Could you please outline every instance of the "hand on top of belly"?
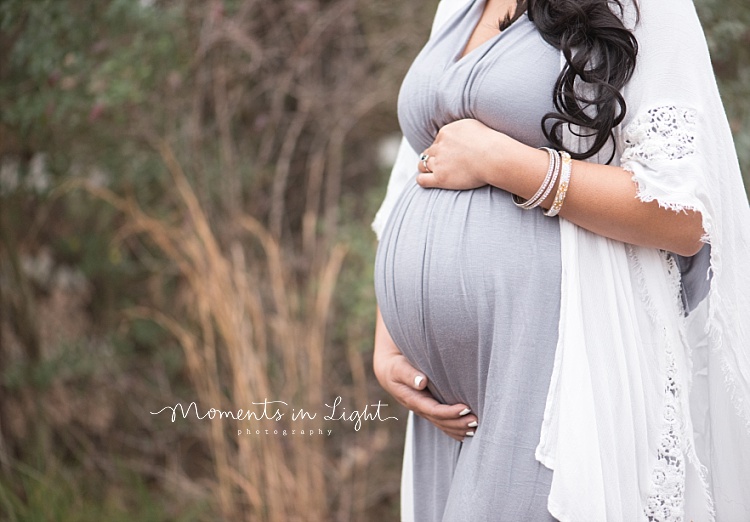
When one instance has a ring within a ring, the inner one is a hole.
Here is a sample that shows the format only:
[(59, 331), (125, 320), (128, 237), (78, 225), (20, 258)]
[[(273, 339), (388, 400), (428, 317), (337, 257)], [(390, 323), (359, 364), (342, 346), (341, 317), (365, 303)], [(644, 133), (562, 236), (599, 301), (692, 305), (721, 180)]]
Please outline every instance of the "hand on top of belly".
[(457, 190), (465, 190), (477, 188), (487, 184), (487, 173), (498, 154), (498, 148), (501, 144), (502, 134), (473, 119), (463, 119), (448, 124), (440, 129), (433, 144), (423, 152), (428, 155), (426, 163), (420, 160), (418, 164), (419, 173), (416, 183), (425, 188), (439, 188)]

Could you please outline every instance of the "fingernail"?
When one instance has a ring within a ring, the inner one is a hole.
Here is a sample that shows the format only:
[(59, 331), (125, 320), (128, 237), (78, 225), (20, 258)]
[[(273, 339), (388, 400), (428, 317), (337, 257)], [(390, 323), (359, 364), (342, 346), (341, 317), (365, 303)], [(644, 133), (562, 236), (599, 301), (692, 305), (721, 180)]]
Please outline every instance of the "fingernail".
[(466, 426), (472, 428), (479, 426), (478, 425), (477, 421), (473, 421)]
[(418, 388), (423, 380), (423, 377), (421, 376), (416, 376), (414, 380), (415, 386)]
[(474, 436), (475, 432), (473, 431), (469, 431), (465, 433), (467, 434), (465, 435), (472, 437)]
[(466, 408), (460, 412), (459, 415), (460, 416), (464, 416), (472, 412), (471, 411), (469, 408)]

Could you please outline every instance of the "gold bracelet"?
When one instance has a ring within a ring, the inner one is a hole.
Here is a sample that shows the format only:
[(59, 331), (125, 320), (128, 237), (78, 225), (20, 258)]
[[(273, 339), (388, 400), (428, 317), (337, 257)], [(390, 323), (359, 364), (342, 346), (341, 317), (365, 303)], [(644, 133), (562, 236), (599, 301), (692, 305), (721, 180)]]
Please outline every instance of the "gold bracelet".
[(545, 216), (552, 217), (556, 216), (560, 211), (563, 205), (569, 185), (572, 168), (572, 160), (569, 154), (564, 151), (560, 151), (562, 165), (561, 167), (560, 182), (552, 205), (549, 210), (544, 212)]

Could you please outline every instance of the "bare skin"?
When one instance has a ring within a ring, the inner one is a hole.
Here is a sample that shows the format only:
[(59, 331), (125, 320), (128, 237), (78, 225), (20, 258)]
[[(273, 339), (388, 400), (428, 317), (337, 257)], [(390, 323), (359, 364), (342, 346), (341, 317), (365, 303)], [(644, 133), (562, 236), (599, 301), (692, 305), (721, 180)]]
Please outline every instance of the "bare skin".
[[(687, 256), (696, 254), (704, 244), (699, 240), (703, 234), (702, 217), (698, 212), (677, 212), (659, 207), (657, 202), (644, 203), (636, 197), (637, 189), (628, 172), (619, 167), (574, 160), (569, 189), (560, 216), (597, 234), (623, 242), (661, 249)], [(441, 129), (432, 145), (424, 152), (429, 155), (427, 165), (429, 173), (419, 161), (417, 183), (426, 189), (434, 188), (469, 190), (489, 184), (526, 199), (532, 197), (545, 178), (549, 162), (548, 152), (523, 144), (471, 118), (450, 123)], [(474, 433), (478, 420), (474, 414), (459, 415), (467, 407), (463, 404), (442, 405), (426, 390), (427, 378), (410, 364), (394, 343), (378, 311), (374, 351), (374, 370), (380, 384), (404, 406), (430, 421), (449, 436), (460, 441), (469, 433)], [(484, 12), (464, 51), (464, 56), (498, 33), (497, 21), (515, 7), (515, 0), (487, 0)], [(546, 209), (551, 206), (556, 190), (540, 205)], [(417, 386), (414, 378), (418, 376), (423, 377)]]
[[(661, 249), (687, 256), (695, 255), (704, 244), (699, 240), (703, 236), (702, 216), (696, 212), (678, 212), (660, 207), (657, 202), (644, 203), (636, 197), (637, 189), (630, 173), (619, 167), (573, 160), (570, 184), (560, 216), (599, 235), (627, 243)], [(545, 178), (549, 162), (547, 152), (523, 144), (472, 119), (465, 119), (450, 123), (440, 130), (434, 142), (425, 152), (430, 155), (427, 165), (431, 173), (427, 173), (421, 162), (417, 164), (421, 173), (416, 179), (421, 187), (463, 190), (476, 188), (489, 184), (525, 198), (532, 197)], [(549, 208), (554, 198), (554, 189), (541, 207)]]

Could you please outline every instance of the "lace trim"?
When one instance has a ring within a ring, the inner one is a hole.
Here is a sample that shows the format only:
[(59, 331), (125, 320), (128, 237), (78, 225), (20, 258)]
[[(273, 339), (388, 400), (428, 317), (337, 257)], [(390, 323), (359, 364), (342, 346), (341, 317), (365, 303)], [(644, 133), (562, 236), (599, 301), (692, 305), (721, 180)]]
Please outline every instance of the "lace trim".
[(681, 394), (676, 379), (677, 369), (674, 356), (671, 351), (667, 351), (667, 381), (665, 387), (665, 393), (666, 397), (664, 411), (665, 426), (663, 430), (659, 447), (657, 451), (657, 460), (655, 468), (652, 472), (652, 486), (653, 492), (649, 497), (644, 511), (649, 522), (683, 522), (684, 506), (685, 472), (685, 464), (683, 455), (682, 428), (679, 403)]
[(621, 163), (630, 160), (677, 160), (695, 153), (695, 133), (697, 113), (694, 109), (684, 108), (673, 106), (662, 106), (649, 110), (637, 118), (624, 129), (623, 135), (626, 146), (622, 156)]

